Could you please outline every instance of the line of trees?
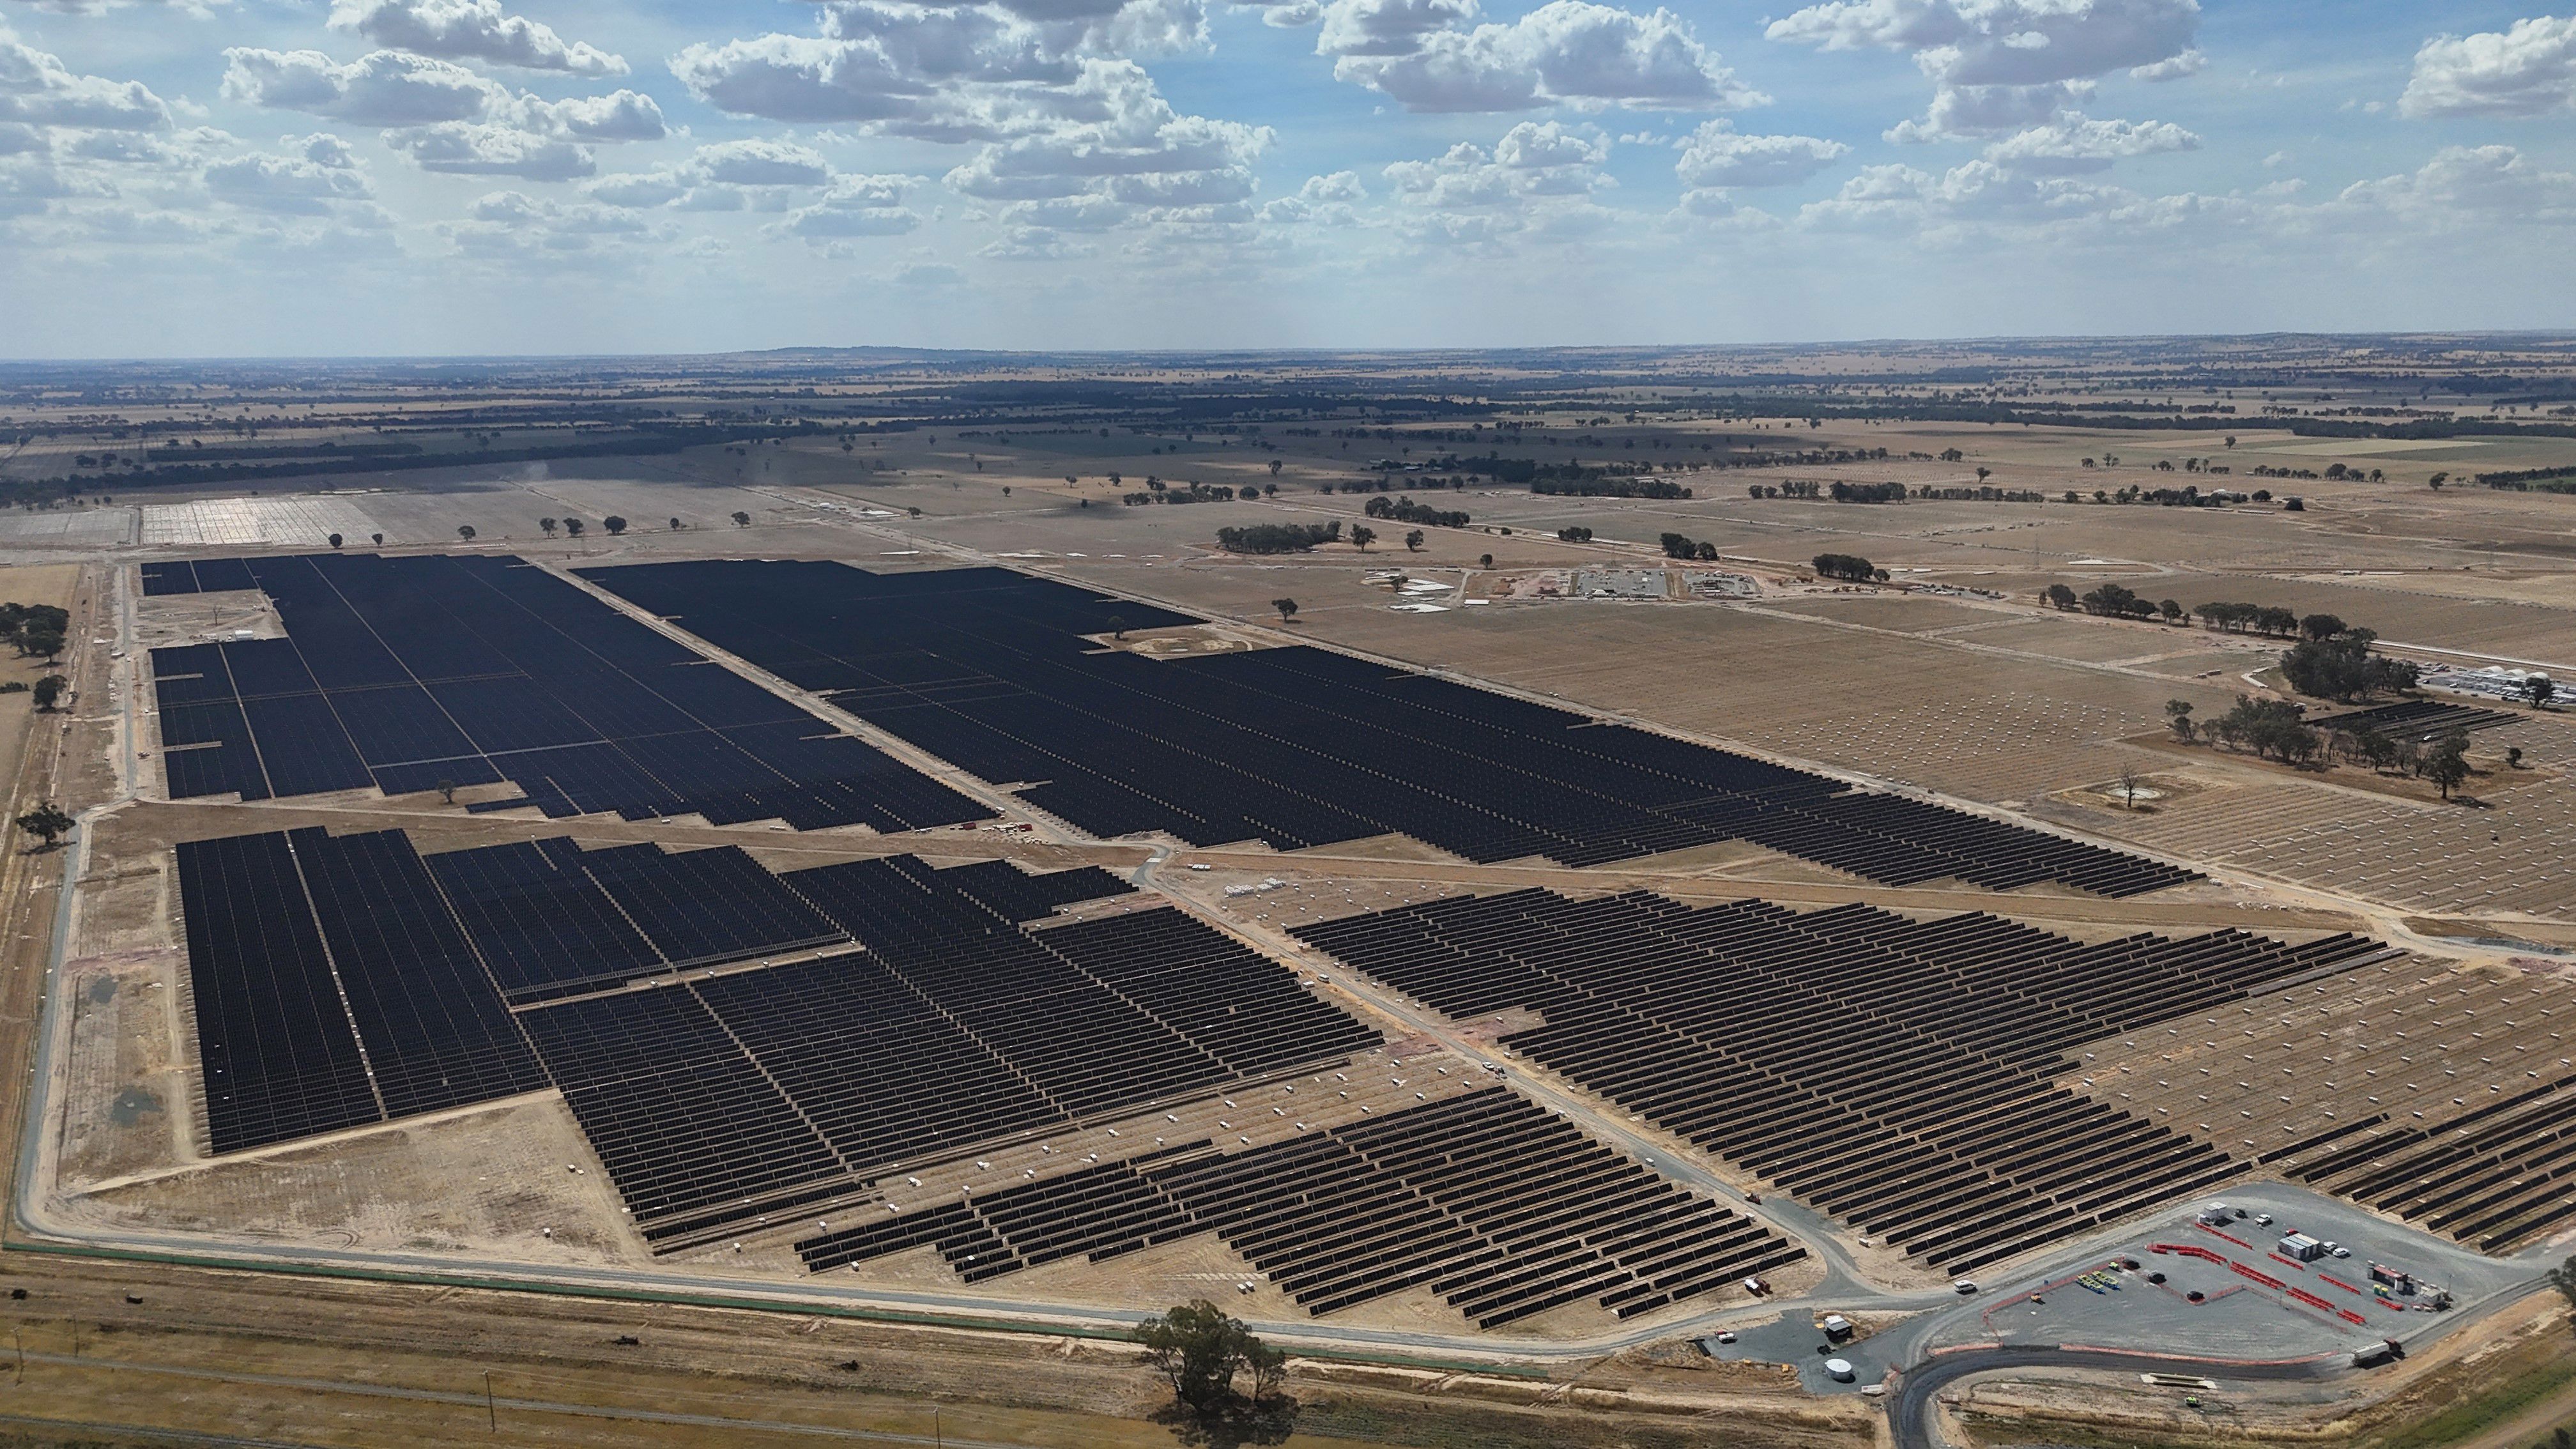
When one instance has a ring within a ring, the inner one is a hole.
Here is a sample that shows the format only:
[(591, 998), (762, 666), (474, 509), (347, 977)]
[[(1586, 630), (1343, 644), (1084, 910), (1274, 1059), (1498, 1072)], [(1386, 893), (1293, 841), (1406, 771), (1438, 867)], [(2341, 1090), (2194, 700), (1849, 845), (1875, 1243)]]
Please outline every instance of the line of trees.
[(2227, 713), (2206, 722), (2195, 721), (2193, 704), (2182, 699), (2169, 700), (2164, 714), (2176, 738), (2185, 743), (2206, 740), (2232, 750), (2250, 747), (2259, 758), (2273, 758), (2290, 765), (2357, 763), (2376, 771), (2409, 773), (2435, 783), (2444, 800), (2474, 772), (2468, 762), (2469, 735), (2455, 726), (2427, 742), (2401, 735), (2393, 736), (2372, 726), (2343, 727), (2329, 721), (2323, 729), (2304, 720), (2300, 707), (2288, 701), (2240, 695)]
[(1406, 523), (1455, 528), (1463, 528), (1469, 525), (1470, 516), (1462, 511), (1444, 511), (1414, 502), (1408, 495), (1393, 499), (1381, 497), (1371, 499), (1363, 508), (1368, 517)]
[(1849, 582), (1862, 582), (1885, 581), (1889, 576), (1886, 571), (1875, 567), (1869, 560), (1855, 555), (1828, 553), (1816, 556), (1812, 561), (1814, 572), (1820, 577)]
[(1536, 477), (1530, 480), (1531, 491), (1535, 495), (1659, 500), (1663, 501), (1688, 500), (1693, 496), (1691, 489), (1665, 480), (1642, 477), (1613, 477), (1594, 474), (1574, 477)]
[(1829, 496), (1836, 502), (1871, 503), (1892, 503), (1905, 501), (1908, 495), (1907, 485), (1895, 482), (1873, 484), (1836, 481), (1830, 485)]
[(1218, 547), (1228, 553), (1267, 555), (1309, 551), (1323, 544), (1338, 541), (1342, 533), (1342, 523), (1337, 521), (1326, 524), (1269, 523), (1218, 529), (1216, 536)]
[(1717, 550), (1713, 542), (1695, 541), (1677, 532), (1667, 532), (1660, 535), (1659, 542), (1665, 557), (1682, 561), (1716, 561)]

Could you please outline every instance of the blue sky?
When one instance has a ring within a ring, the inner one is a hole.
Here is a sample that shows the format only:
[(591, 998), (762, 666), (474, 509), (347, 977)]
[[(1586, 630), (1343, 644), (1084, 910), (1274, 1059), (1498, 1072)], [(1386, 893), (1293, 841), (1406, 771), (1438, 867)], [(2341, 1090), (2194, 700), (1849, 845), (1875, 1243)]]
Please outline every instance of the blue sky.
[(0, 351), (15, 357), (692, 351), (813, 344), (1045, 348), (1622, 344), (2033, 334), (2576, 327), (2576, 18), (2517, 4), (2285, 0), (1858, 0), (1642, 7), (1585, 0), (1039, 0), (613, 4), (600, 0), (101, 0), (0, 4)]

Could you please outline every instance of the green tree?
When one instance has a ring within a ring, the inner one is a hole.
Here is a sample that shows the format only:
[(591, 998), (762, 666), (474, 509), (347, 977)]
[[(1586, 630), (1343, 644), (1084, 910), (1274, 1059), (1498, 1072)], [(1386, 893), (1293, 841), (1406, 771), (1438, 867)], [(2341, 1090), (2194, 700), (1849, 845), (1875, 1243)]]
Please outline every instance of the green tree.
[(1408, 532), (1403, 540), (1408, 552), (1418, 552), (1423, 546), (1426, 536), (1424, 530), (1416, 529)]
[(1126, 622), (1122, 615), (1116, 614), (1110, 614), (1105, 621), (1110, 629), (1115, 640), (1123, 640)]
[(1494, 557), (1489, 553), (1480, 555), (1479, 562), (1479, 567), (1488, 570), (1492, 569), (1494, 565)]
[(1281, 460), (1275, 458), (1268, 461), (1267, 467), (1271, 477), (1276, 478), (1282, 470), (1283, 464)]
[(460, 539), (470, 543), (477, 537), (477, 531), (472, 525), (461, 525), (457, 530)]
[(49, 712), (56, 707), (68, 682), (61, 674), (47, 674), (35, 681), (32, 689), (34, 706), (38, 711)]
[(564, 531), (571, 537), (578, 540), (583, 534), (586, 527), (585, 521), (578, 517), (568, 517), (561, 521)]
[(379, 547), (383, 545), (385, 536), (380, 532), (371, 535), (372, 540), (375, 545)]
[(603, 519), (603, 527), (613, 536), (622, 534), (628, 525), (628, 521), (621, 516), (611, 515)]
[(343, 544), (343, 536), (338, 533), (333, 533), (328, 536), (328, 545), (335, 550), (342, 548)]
[(2571, 1256), (2559, 1266), (2550, 1270), (2546, 1277), (2549, 1284), (2567, 1300), (2571, 1308), (2570, 1329), (2576, 1329), (2576, 1256)]
[(37, 836), (40, 840), (43, 848), (52, 848), (60, 837), (74, 827), (75, 821), (49, 800), (20, 815), (15, 822), (20, 831)]
[(1272, 606), (1283, 624), (1292, 620), (1298, 611), (1297, 601), (1287, 596), (1272, 600)]
[(454, 779), (442, 778), (435, 782), (435, 787), (441, 795), (443, 803), (453, 804), (454, 800), (454, 793), (458, 786)]
[(2179, 699), (2170, 699), (2163, 708), (2170, 727), (2178, 740), (2185, 743), (2193, 742), (2197, 726), (2191, 718), (2195, 706), (2190, 701)]
[(2438, 785), (2443, 799), (2447, 800), (2454, 789), (2468, 778), (2471, 772), (2466, 757), (2468, 742), (2466, 732), (2456, 728), (2445, 733), (2432, 749), (2421, 758), (2417, 767), (2420, 774)]
[(559, 521), (553, 517), (542, 517), (538, 520), (542, 533), (550, 538), (558, 531)]
[(739, 527), (748, 527), (751, 521), (751, 516), (745, 511), (738, 510), (731, 515), (732, 521)]
[(1374, 530), (1366, 526), (1353, 526), (1349, 531), (1349, 539), (1364, 553), (1377, 536)]
[[(67, 616), (60, 618), (52, 617), (32, 618), (22, 629), (19, 642), (25, 653), (53, 662), (65, 648), (67, 641), (68, 620)], [(52, 614), (61, 615), (63, 611), (53, 609)]]
[[(1186, 1440), (1276, 1443), (1285, 1438), (1284, 1353), (1266, 1345), (1245, 1326), (1205, 1300), (1197, 1300), (1144, 1320), (1130, 1336), (1146, 1349), (1146, 1361), (1172, 1385), (1175, 1412)], [(1249, 1373), (1253, 1391), (1248, 1397), (1236, 1391), (1237, 1380)]]
[(2526, 678), (2521, 687), (2522, 693), (2529, 698), (2535, 709), (2546, 709), (2555, 694), (2554, 682), (2547, 676), (2535, 674)]

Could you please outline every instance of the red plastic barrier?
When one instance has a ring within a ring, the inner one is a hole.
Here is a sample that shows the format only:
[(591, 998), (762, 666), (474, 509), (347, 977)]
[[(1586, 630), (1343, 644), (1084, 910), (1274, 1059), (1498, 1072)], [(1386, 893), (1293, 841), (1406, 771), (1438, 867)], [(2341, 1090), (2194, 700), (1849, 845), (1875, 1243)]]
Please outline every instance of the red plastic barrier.
[(2361, 1315), (2353, 1311), (2342, 1309), (2336, 1309), (2338, 1316), (2356, 1325), (2366, 1324), (2366, 1319)]
[(2328, 1274), (2319, 1273), (2320, 1277), (2323, 1281), (2346, 1291), (2361, 1296), (2368, 1296), (2363, 1290)]
[(2325, 1300), (2303, 1290), (2295, 1288), (2289, 1288), (2284, 1291), (2289, 1298), (2330, 1313), (2339, 1313), (2343, 1311)]
[(2272, 1260), (2286, 1265), (2303, 1272), (2307, 1271), (2306, 1265), (2277, 1253), (2267, 1254)]
[(2228, 1265), (2234, 1272), (2267, 1287), (2277, 1290), (2284, 1290), (2287, 1286), (2281, 1281), (2246, 1265), (2230, 1261)]
[(2222, 1263), (2226, 1261), (2223, 1256), (2215, 1251), (2192, 1245), (2170, 1244), (2156, 1244), (2151, 1246), (2151, 1251), (2189, 1256), (2214, 1263)]

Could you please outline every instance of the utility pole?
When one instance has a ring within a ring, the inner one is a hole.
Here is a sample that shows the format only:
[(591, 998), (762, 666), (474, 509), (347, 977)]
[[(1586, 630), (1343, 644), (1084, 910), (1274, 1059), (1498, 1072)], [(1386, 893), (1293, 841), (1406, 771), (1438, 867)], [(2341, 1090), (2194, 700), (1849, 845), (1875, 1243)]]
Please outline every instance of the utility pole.
[(482, 1372), (487, 1402), (487, 1424), (490, 1432), (497, 1434), (497, 1414), (491, 1382), (491, 1371), (487, 1368)]

